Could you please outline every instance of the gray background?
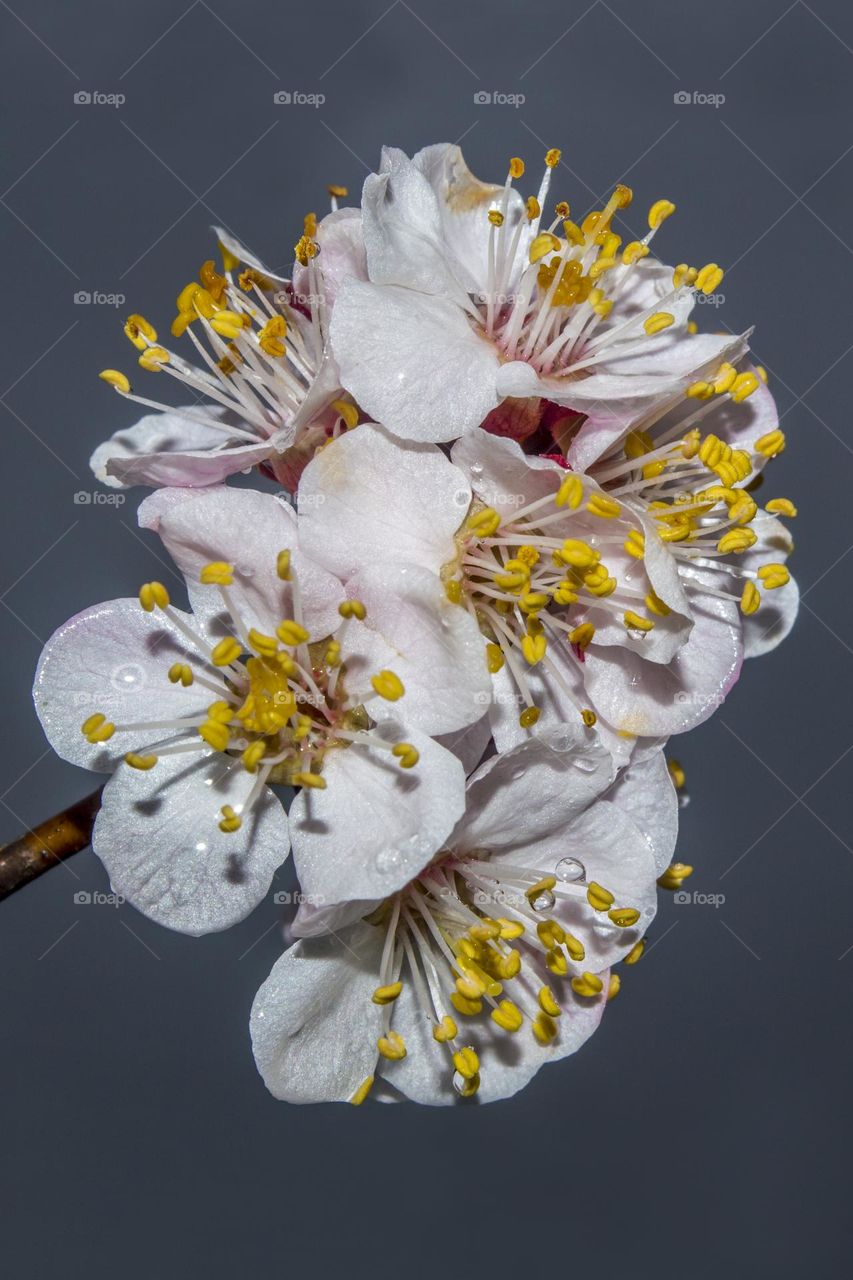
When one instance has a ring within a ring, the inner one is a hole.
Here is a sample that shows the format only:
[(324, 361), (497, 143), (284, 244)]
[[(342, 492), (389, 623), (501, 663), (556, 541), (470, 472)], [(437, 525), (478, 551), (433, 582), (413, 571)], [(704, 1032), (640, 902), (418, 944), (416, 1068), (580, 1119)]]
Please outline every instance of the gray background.
[[(102, 366), (135, 367), (119, 323), (133, 309), (168, 329), (174, 294), (213, 250), (209, 223), (229, 224), (272, 265), (285, 267), (307, 209), (322, 210), (326, 182), (347, 182), (355, 195), (383, 140), (411, 151), (431, 141), (461, 139), (474, 172), (499, 178), (510, 154), (526, 156), (534, 189), (546, 145), (564, 148), (557, 190), (582, 215), (616, 179), (635, 186), (635, 220), (661, 194), (680, 205), (656, 247), (670, 260), (726, 264), (725, 305), (704, 327), (757, 325), (754, 345), (778, 395), (790, 448), (772, 470), (772, 489), (799, 502), (797, 573), (806, 594), (797, 630), (778, 653), (752, 666), (713, 721), (678, 744), (693, 798), (682, 819), (681, 857), (698, 867), (690, 887), (726, 897), (723, 906), (664, 904), (647, 955), (580, 1056), (543, 1072), (519, 1098), (492, 1108), (290, 1108), (269, 1098), (253, 1067), (246, 1025), (252, 997), (280, 951), (279, 909), (270, 901), (232, 933), (195, 941), (160, 930), (128, 908), (75, 904), (75, 892), (108, 889), (103, 868), (89, 851), (0, 906), (3, 1245), (14, 1277), (278, 1276), (312, 1266), (318, 1275), (435, 1274), (581, 1274), (594, 1265), (644, 1278), (843, 1276), (849, 1274), (850, 980), (853, 969), (853, 769), (849, 700), (851, 285), (853, 281), (853, 10), (841, 0), (720, 0), (460, 2), (174, 2), (0, 2), (0, 30), (6, 49), (0, 221), (5, 239), (4, 451), (2, 604), (4, 767), (0, 829), (11, 836), (95, 785), (47, 752), (28, 693), (41, 644), (68, 615), (166, 572), (134, 525), (135, 491), (123, 507), (74, 503), (74, 492), (94, 490), (85, 459), (99, 440), (135, 416), (94, 376)], [(325, 94), (322, 107), (274, 105), (276, 90)], [(78, 90), (125, 94), (124, 105), (74, 105)], [(74, 304), (76, 290), (126, 295), (127, 305)], [(475, 104), (477, 91), (526, 95), (522, 106)], [(674, 103), (675, 92), (726, 95), (723, 105)]]

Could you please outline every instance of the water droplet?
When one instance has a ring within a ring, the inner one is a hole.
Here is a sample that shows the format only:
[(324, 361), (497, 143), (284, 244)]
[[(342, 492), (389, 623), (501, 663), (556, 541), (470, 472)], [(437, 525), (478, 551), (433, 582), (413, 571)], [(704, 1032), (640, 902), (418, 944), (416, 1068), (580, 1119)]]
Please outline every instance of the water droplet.
[(653, 906), (647, 906), (643, 912), (643, 916), (647, 919), (653, 919), (656, 914), (656, 908)]
[(479, 463), (472, 463), (469, 469), (472, 476), (476, 477), (480, 477), (483, 473), (483, 465)]
[(399, 867), (401, 860), (401, 855), (399, 849), (383, 849), (376, 855), (375, 862), (376, 869), (382, 874), (389, 874)]
[(534, 911), (539, 913), (543, 913), (551, 911), (555, 905), (556, 899), (552, 891), (550, 889), (541, 891), (532, 901), (531, 905)]
[(678, 792), (678, 807), (682, 809), (686, 808), (690, 802), (690, 795), (683, 791)]
[(236, 571), (237, 575), (243, 578), (252, 578), (255, 574), (255, 568), (251, 565), (245, 565), (243, 566), (237, 566)]
[(586, 756), (580, 756), (572, 761), (575, 768), (580, 771), (586, 773), (590, 773), (596, 769), (596, 761)]
[(525, 770), (522, 766), (513, 770), (511, 774), (511, 781), (519, 781), (523, 778), (525, 774)]
[(200, 841), (195, 844), (195, 850), (200, 853), (205, 852), (208, 848), (208, 843), (204, 841)]
[(564, 857), (559, 860), (555, 867), (555, 874), (559, 880), (568, 883), (585, 879), (586, 877), (586, 870), (582, 862), (572, 857)]
[(477, 1080), (469, 1080), (456, 1071), (453, 1076), (452, 1081), (452, 1085), (455, 1092), (462, 1097), (471, 1097), (476, 1091)]

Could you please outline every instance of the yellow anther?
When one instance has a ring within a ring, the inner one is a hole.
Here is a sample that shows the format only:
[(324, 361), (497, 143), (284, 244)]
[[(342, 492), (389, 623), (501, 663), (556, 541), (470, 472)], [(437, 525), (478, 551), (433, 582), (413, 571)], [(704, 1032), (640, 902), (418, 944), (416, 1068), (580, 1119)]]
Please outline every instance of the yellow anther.
[(226, 637), (217, 643), (212, 652), (211, 659), (214, 665), (218, 667), (228, 666), (238, 658), (242, 652), (242, 647), (239, 641), (233, 637)]
[(733, 365), (728, 362), (724, 362), (717, 372), (713, 385), (713, 390), (718, 394), (728, 392), (736, 381), (738, 376), (737, 371)]
[(571, 583), (568, 579), (563, 579), (552, 592), (552, 598), (554, 603), (562, 608), (578, 602), (579, 596), (576, 585)]
[[(681, 263), (674, 267), (672, 281), (673, 287), (677, 289), (685, 285), (690, 285), (694, 283), (698, 273), (697, 269), (691, 267), (685, 263)], [(695, 327), (691, 332), (696, 332)]]
[(314, 789), (321, 790), (326, 789), (327, 784), (325, 778), (320, 774), (309, 771), (300, 771), (293, 774), (292, 779), (294, 785)]
[(168, 679), (175, 684), (179, 683), (184, 687), (190, 687), (193, 683), (194, 677), (193, 672), (189, 665), (185, 663), (176, 662), (169, 668), (168, 675)]
[(503, 225), (504, 221), (504, 215), (499, 211), (494, 209), (489, 211), (488, 216), (488, 221), (495, 227), (499, 227)]
[(689, 385), (685, 391), (685, 395), (690, 398), (703, 399), (708, 399), (712, 397), (715, 389), (713, 384), (700, 380)]
[(676, 890), (680, 888), (684, 880), (693, 874), (693, 867), (676, 861), (670, 865), (657, 881), (659, 887), (669, 890)]
[(533, 1033), (536, 1039), (541, 1045), (546, 1046), (552, 1042), (556, 1037), (557, 1033), (557, 1028), (553, 1018), (544, 1012), (540, 1012), (533, 1021), (532, 1026)]
[(319, 246), (314, 239), (307, 235), (303, 235), (299, 240), (294, 247), (294, 253), (297, 260), (302, 266), (307, 266), (310, 261), (318, 255), (319, 251)]
[(278, 644), (276, 639), (259, 631), (255, 628), (251, 628), (248, 633), (247, 639), (250, 646), (254, 651), (262, 656), (271, 657), (275, 655), (278, 651)]
[(681, 790), (685, 786), (686, 780), (685, 770), (679, 761), (674, 758), (670, 758), (667, 763), (667, 768), (674, 786), (677, 790)]
[(161, 346), (150, 346), (139, 356), (138, 363), (145, 371), (158, 372), (163, 364), (169, 363), (170, 359), (170, 355), (168, 351)]
[(609, 980), (607, 994), (606, 998), (608, 1002), (615, 998), (619, 993), (621, 989), (621, 978), (616, 973), (611, 973)]
[(566, 564), (579, 569), (587, 569), (598, 563), (601, 558), (600, 552), (584, 541), (577, 539), (565, 539), (559, 553), (562, 561)]
[(626, 245), (622, 252), (622, 260), (625, 265), (632, 265), (649, 254), (649, 247), (638, 241), (633, 241)]
[(744, 584), (740, 600), (740, 608), (742, 613), (746, 616), (753, 614), (758, 610), (761, 602), (761, 597), (759, 592), (755, 585), (751, 580), (747, 580)]
[(567, 218), (562, 222), (564, 233), (568, 242), (575, 245), (584, 245), (586, 241), (586, 237), (581, 229), (575, 222)]
[(290, 647), (309, 642), (310, 634), (305, 627), (293, 620), (285, 619), (276, 629), (276, 634), (283, 644)]
[(399, 759), (400, 768), (408, 769), (413, 768), (419, 761), (419, 752), (411, 743), (402, 742), (395, 745), (392, 750), (392, 754)]
[(456, 1022), (448, 1015), (444, 1015), (439, 1023), (433, 1026), (432, 1034), (434, 1039), (439, 1043), (446, 1043), (455, 1039), (458, 1033), (458, 1028)]
[(617, 581), (614, 577), (606, 575), (602, 578), (597, 578), (592, 581), (585, 581), (585, 585), (588, 592), (592, 595), (598, 598), (604, 598), (610, 595), (616, 590), (617, 585)]
[(603, 989), (603, 981), (596, 975), (585, 971), (582, 975), (572, 978), (571, 985), (575, 993), (583, 997), (591, 998), (600, 994)]
[(549, 987), (545, 986), (540, 988), (538, 995), (538, 1000), (541, 1011), (548, 1016), (552, 1018), (558, 1018), (562, 1011), (553, 993)]
[(578, 646), (581, 650), (585, 650), (589, 645), (594, 637), (595, 633), (595, 628), (593, 624), (589, 623), (584, 623), (579, 625), (569, 632), (567, 638), (570, 644)]
[(541, 715), (541, 709), (535, 706), (528, 706), (519, 714), (519, 724), (523, 729), (532, 728), (538, 721)]
[(480, 537), (486, 538), (491, 537), (495, 534), (500, 526), (501, 520), (500, 514), (493, 507), (486, 507), (470, 514), (466, 522), (466, 529)]
[(592, 515), (602, 518), (610, 519), (618, 517), (621, 513), (621, 505), (615, 500), (599, 493), (592, 493), (587, 501), (586, 508)]
[(647, 318), (644, 324), (644, 330), (650, 337), (665, 330), (673, 325), (675, 321), (674, 317), (671, 313), (665, 312), (658, 312)]
[(396, 982), (377, 987), (372, 996), (372, 1000), (375, 1004), (384, 1006), (393, 1003), (398, 998), (402, 991), (402, 982), (396, 980)]
[(137, 314), (131, 314), (124, 325), (124, 333), (138, 350), (145, 351), (147, 347), (157, 342), (157, 333), (151, 324), (143, 317)]
[(758, 568), (758, 576), (766, 590), (774, 590), (787, 585), (790, 580), (790, 575), (786, 565), (779, 563), (767, 563)]
[(522, 653), (527, 663), (531, 666), (537, 665), (545, 656), (547, 648), (547, 640), (544, 634), (533, 636), (528, 634), (522, 638), (521, 647)]
[(628, 965), (636, 964), (641, 958), (646, 948), (646, 944), (645, 939), (640, 939), (631, 949), (626, 955), (623, 962)]
[(124, 755), (125, 762), (132, 768), (142, 771), (147, 771), (154, 767), (158, 762), (158, 757), (154, 754), (141, 754), (129, 752)]
[[(616, 258), (613, 256), (606, 257), (602, 254), (590, 267), (588, 273), (588, 279), (593, 280), (598, 280), (601, 275), (615, 267), (617, 262)], [(588, 301), (600, 303), (602, 299), (600, 296), (593, 301), (592, 293)]]
[(736, 498), (729, 508), (729, 517), (740, 525), (745, 525), (751, 522), (756, 515), (758, 509), (754, 500), (742, 490), (738, 490)]
[(222, 700), (217, 700), (208, 706), (207, 711), (209, 719), (222, 724), (228, 724), (231, 720), (233, 716), (233, 709), (229, 702)]
[(242, 753), (241, 757), (241, 761), (244, 767), (248, 772), (252, 773), (256, 772), (258, 766), (265, 753), (265, 744), (261, 741), (256, 741), (248, 746)]
[(202, 568), (199, 575), (199, 579), (202, 584), (228, 586), (233, 584), (233, 566), (225, 562), (211, 562)]
[(748, 528), (729, 529), (719, 540), (717, 544), (717, 550), (722, 554), (741, 554), (756, 543), (758, 537), (753, 530)]
[(663, 221), (674, 213), (676, 207), (674, 203), (666, 199), (660, 199), (653, 203), (649, 211), (648, 218), (648, 224), (651, 229), (655, 230), (660, 226)]
[(507, 981), (516, 977), (521, 970), (522, 964), (521, 954), (518, 950), (512, 949), (509, 953), (498, 961), (496, 967), (500, 978)]
[(489, 641), (486, 645), (486, 662), (488, 670), (491, 674), (495, 674), (503, 668), (505, 661), (503, 653), (499, 645)]
[(608, 912), (608, 916), (612, 923), (621, 928), (626, 928), (635, 925), (640, 918), (640, 913), (637, 909), (631, 908), (614, 908)]
[(532, 242), (529, 249), (529, 260), (532, 264), (538, 262), (550, 253), (558, 251), (560, 247), (560, 243), (556, 236), (549, 232), (543, 232), (536, 236)]
[(567, 506), (572, 510), (576, 510), (581, 504), (583, 497), (583, 484), (580, 476), (569, 472), (563, 479), (555, 496), (555, 505), (559, 507)]
[(731, 399), (738, 404), (753, 394), (758, 388), (760, 384), (760, 380), (755, 373), (750, 371), (739, 374), (734, 381), (730, 391)]
[(666, 617), (671, 613), (671, 609), (658, 596), (652, 588), (645, 597), (644, 601), (648, 609), (653, 613), (661, 617)]
[(457, 1012), (465, 1016), (477, 1016), (482, 1010), (482, 1001), (478, 999), (470, 999), (462, 995), (457, 991), (453, 991), (450, 995), (450, 1001)]
[(645, 538), (643, 532), (633, 528), (629, 533), (624, 544), (624, 550), (635, 559), (642, 559), (645, 553)]
[(347, 429), (350, 430), (356, 426), (359, 419), (359, 415), (357, 407), (350, 401), (341, 399), (337, 399), (332, 402), (331, 406), (342, 418)]
[(556, 148), (550, 148), (545, 155), (545, 163), (548, 168), (553, 169), (560, 163), (562, 154), (560, 149)]
[(461, 604), (463, 597), (463, 591), (461, 582), (457, 579), (453, 578), (445, 582), (444, 587), (446, 597), (452, 604)]
[(176, 299), (176, 308), (179, 314), (192, 313), (195, 297), (201, 290), (201, 287), (197, 281), (191, 281), (181, 290)]
[(527, 200), (525, 205), (527, 218), (531, 222), (540, 216), (541, 210), (538, 200), (531, 195)]
[(778, 429), (764, 435), (755, 441), (754, 447), (755, 451), (768, 458), (772, 458), (783, 451), (786, 443), (784, 433)]
[(225, 277), (217, 272), (214, 261), (210, 259), (202, 264), (199, 273), (199, 279), (203, 287), (213, 298), (215, 302), (220, 303), (227, 285)]
[(162, 583), (154, 581), (143, 585), (140, 589), (138, 595), (140, 604), (145, 612), (152, 612), (155, 608), (166, 609), (170, 603), (169, 593)]
[(371, 683), (377, 694), (385, 700), (393, 702), (398, 700), (406, 693), (403, 683), (397, 675), (389, 670), (383, 670), (371, 678)]
[(341, 199), (346, 198), (349, 193), (348, 187), (336, 184), (331, 184), (327, 186), (328, 193), (332, 198)]
[(608, 890), (595, 881), (591, 881), (588, 886), (587, 893), (587, 900), (596, 912), (607, 912), (613, 905), (615, 900), (613, 894)]
[(697, 274), (695, 281), (695, 287), (706, 295), (712, 294), (722, 281), (724, 274), (724, 270), (714, 263), (710, 263), (703, 267)]
[(508, 919), (500, 916), (497, 921), (500, 927), (500, 936), (503, 941), (511, 941), (516, 939), (525, 933), (525, 927), (519, 922)]
[(228, 726), (216, 720), (209, 720), (198, 727), (198, 734), (206, 744), (216, 751), (223, 752), (227, 749), (230, 739), (230, 732)]
[(232, 833), (237, 831), (242, 825), (242, 819), (235, 811), (232, 806), (227, 804), (222, 806), (221, 811), (222, 816), (219, 824), (219, 829), (225, 833)]
[[(221, 310), (209, 318), (210, 325), (217, 334), (232, 341), (241, 335), (245, 327), (243, 314), (228, 310)], [(196, 295), (196, 305), (198, 305), (199, 295)]]
[(477, 1076), (479, 1069), (479, 1058), (473, 1047), (468, 1046), (454, 1053), (452, 1059), (455, 1068), (464, 1079), (470, 1080)]
[(131, 387), (128, 377), (119, 371), (112, 369), (105, 369), (99, 373), (98, 377), (107, 383), (123, 394), (129, 394)]
[(287, 325), (283, 316), (276, 315), (269, 318), (258, 333), (258, 342), (263, 351), (272, 357), (283, 357), (286, 353), (286, 344), (284, 340), (287, 332)]
[(797, 513), (797, 509), (793, 502), (786, 498), (776, 498), (767, 502), (765, 509), (769, 513), (790, 518), (796, 517)]
[(362, 1105), (368, 1096), (374, 1084), (374, 1076), (370, 1075), (359, 1085), (349, 1100), (350, 1104), (357, 1106)]
[(506, 1032), (515, 1033), (521, 1028), (523, 1021), (523, 1015), (518, 1007), (510, 1000), (504, 998), (491, 1013), (491, 1019)]
[(338, 610), (340, 616), (346, 619), (350, 618), (354, 618), (360, 621), (364, 620), (366, 616), (366, 609), (363, 603), (356, 599), (350, 599), (344, 601), (339, 605)]
[(587, 728), (591, 728), (595, 726), (597, 722), (597, 715), (591, 708), (583, 708), (580, 713), (584, 724)]
[(566, 949), (571, 959), (578, 963), (583, 961), (585, 957), (585, 946), (573, 935), (566, 933), (564, 943)]
[(545, 957), (545, 963), (547, 968), (556, 976), (562, 977), (568, 973), (568, 963), (565, 955), (561, 949), (554, 947), (547, 951)]
[(701, 442), (701, 436), (698, 428), (694, 428), (683, 436), (681, 448), (684, 459), (691, 459), (698, 454)]
[(406, 1057), (407, 1050), (401, 1036), (393, 1030), (389, 1030), (388, 1034), (380, 1037), (377, 1041), (378, 1052), (386, 1059), (392, 1061), (399, 1061)]
[(565, 937), (565, 932), (556, 920), (551, 919), (538, 922), (536, 929), (537, 935), (542, 943), (548, 948), (553, 948), (562, 944)]
[(623, 615), (623, 619), (626, 629), (631, 630), (636, 630), (647, 633), (654, 629), (655, 623), (651, 620), (639, 614), (632, 610), (627, 610)]

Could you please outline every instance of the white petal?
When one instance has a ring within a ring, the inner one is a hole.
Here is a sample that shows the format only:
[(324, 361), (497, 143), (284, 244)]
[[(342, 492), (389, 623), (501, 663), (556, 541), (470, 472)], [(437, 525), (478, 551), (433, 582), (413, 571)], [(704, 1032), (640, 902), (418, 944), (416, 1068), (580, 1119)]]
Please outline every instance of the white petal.
[(348, 1101), (366, 1078), (373, 1074), (377, 1056), (376, 1041), (381, 1032), (383, 1010), (370, 999), (377, 985), (383, 938), (381, 930), (360, 924), (339, 938), (319, 938), (297, 943), (282, 955), (258, 992), (252, 1007), (250, 1026), (255, 1061), (267, 1087), (275, 1097), (294, 1103)]
[(238, 831), (226, 835), (218, 829), (222, 805), (229, 804), (239, 812), (255, 780), (243, 767), (218, 753), (164, 757), (147, 773), (121, 766), (106, 787), (93, 834), (93, 848), (106, 866), (113, 889), (154, 922), (193, 936), (224, 929), (244, 919), (268, 892), (274, 873), (287, 857), (289, 844), (287, 816), (278, 798), (267, 787)]
[[(368, 279), (360, 210), (346, 206), (330, 213), (319, 222), (316, 238), (321, 252), (315, 262), (315, 270), (319, 270), (326, 306), (332, 308), (342, 285), (349, 279), (364, 280)], [(294, 269), (294, 293), (297, 300), (304, 303), (311, 293), (311, 274), (308, 268), (297, 263)]]
[(297, 545), (296, 519), (292, 508), (275, 496), (253, 490), (217, 487), (183, 501), (157, 495), (156, 501), (149, 500), (140, 507), (140, 524), (156, 528), (169, 552), (185, 576), (194, 612), (209, 625), (225, 611), (218, 588), (199, 584), (200, 570), (209, 562), (224, 561), (234, 566), (234, 584), (228, 589), (246, 625), (272, 635), (282, 619), (294, 617), (292, 587), (277, 576), (277, 556), (280, 550), (290, 549), (301, 594), (304, 623), (314, 639), (322, 639), (339, 626), (338, 606), (345, 596), (339, 582), (304, 555)]
[(376, 425), (366, 423), (323, 448), (305, 470), (299, 489), (300, 543), (305, 552), (345, 579), (366, 563), (384, 562), (393, 559), (431, 569), (435, 573), (456, 554), (454, 535), (467, 514), (471, 493), (466, 477), (435, 447), (396, 441)]
[(629, 818), (649, 839), (653, 848), (655, 877), (659, 876), (671, 862), (675, 851), (678, 832), (678, 799), (662, 749), (658, 749), (644, 758), (631, 763), (627, 769), (621, 771), (607, 797), (610, 802), (625, 812)]
[[(126, 752), (134, 751), (160, 737), (168, 737), (169, 731), (145, 730), (117, 733), (105, 743), (91, 745), (81, 732), (81, 724), (97, 711), (116, 724), (166, 720), (195, 715), (209, 705), (211, 694), (197, 685), (186, 688), (168, 681), (167, 670), (175, 661), (188, 662), (197, 672), (204, 668), (198, 653), (162, 612), (145, 613), (137, 600), (121, 599), (94, 606), (73, 617), (54, 633), (41, 655), (33, 689), (36, 711), (52, 747), (64, 759), (92, 770), (111, 771)], [(191, 615), (179, 614), (186, 624), (193, 626)]]
[(213, 229), (219, 242), (235, 257), (244, 265), (254, 269), (267, 277), (276, 284), (285, 285), (289, 283), (286, 277), (274, 273), (262, 263), (260, 259), (248, 250), (228, 232), (222, 228), (213, 226)]
[[(347, 662), (347, 689), (351, 696), (372, 692), (369, 676), (388, 667), (401, 679), (406, 691), (399, 707), (407, 722), (432, 735), (455, 732), (481, 718), (491, 697), (491, 683), (485, 660), (485, 642), (475, 620), (462, 605), (451, 603), (437, 574), (419, 566), (380, 562), (359, 570), (347, 584), (348, 594), (364, 603), (368, 615), (363, 625), (349, 623)], [(377, 632), (387, 647), (380, 667), (362, 665), (361, 681), (350, 677), (350, 654), (358, 654), (365, 632)], [(381, 709), (373, 700), (368, 709), (376, 716)]]
[(328, 785), (324, 790), (304, 788), (292, 803), (290, 819), (295, 862), (302, 889), (321, 907), (350, 900), (383, 899), (417, 875), (441, 847), (464, 809), (464, 772), (457, 758), (417, 730), (384, 723), (377, 731), (388, 742), (408, 741), (421, 753), (415, 768), (403, 770), (389, 751), (358, 745), (328, 751), (322, 771)]
[(453, 463), (464, 472), (476, 496), (488, 506), (494, 507), (505, 520), (511, 520), (521, 508), (550, 494), (555, 494), (566, 472), (550, 459), (525, 454), (519, 444), (514, 440), (493, 436), (487, 432), (475, 431), (457, 441), (452, 447), (451, 456)]
[(453, 440), (479, 425), (500, 400), (495, 390), (495, 377), (499, 362), (496, 350), (473, 330), (463, 310), (445, 297), (431, 297), (398, 287), (350, 282), (341, 290), (331, 319), (331, 339), (342, 383), (369, 415), (395, 435), (412, 440), (437, 442)]
[(363, 232), (370, 280), (378, 284), (395, 284), (427, 294), (447, 294), (458, 290), (442, 239), (440, 214), (436, 196), (425, 176), (401, 150), (383, 147), (381, 171), (369, 175), (364, 184), (362, 199)]

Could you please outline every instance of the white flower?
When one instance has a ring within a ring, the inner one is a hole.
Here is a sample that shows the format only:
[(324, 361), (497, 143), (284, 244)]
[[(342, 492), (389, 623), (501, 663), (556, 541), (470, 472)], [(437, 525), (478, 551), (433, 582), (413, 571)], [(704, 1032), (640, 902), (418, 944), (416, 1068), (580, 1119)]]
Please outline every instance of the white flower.
[[(477, 430), (455, 444), (450, 462), (436, 446), (396, 441), (376, 425), (364, 424), (327, 446), (305, 470), (300, 488), (302, 545), (317, 561), (346, 581), (363, 563), (411, 566), (411, 572), (430, 573), (450, 600), (477, 620), (493, 682), (493, 698), (485, 697), (498, 750), (507, 750), (534, 730), (580, 718), (596, 728), (619, 764), (629, 760), (636, 737), (656, 737), (678, 732), (710, 712), (738, 674), (741, 656), (737, 607), (722, 599), (695, 611), (677, 563), (657, 536), (655, 524), (609, 498), (593, 479), (568, 472), (549, 459), (524, 456), (518, 444)], [(589, 679), (595, 655), (610, 673), (593, 687)], [(666, 689), (657, 706), (654, 693), (641, 702), (644, 682)]]
[(329, 903), (381, 895), (400, 886), (427, 863), (451, 829), (464, 806), (464, 769), (458, 758), (429, 735), (456, 732), (483, 712), (466, 682), (477, 629), (463, 614), (444, 623), (425, 584), (393, 572), (362, 579), (368, 604), (346, 595), (339, 582), (300, 551), (293, 510), (277, 498), (249, 490), (163, 490), (146, 500), (139, 513), (142, 524), (156, 528), (187, 581), (192, 614), (176, 610), (161, 582), (145, 584), (137, 600), (118, 600), (84, 611), (57, 632), (42, 655), (34, 690), (37, 709), (52, 745), (64, 759), (101, 771), (113, 770), (92, 840), (117, 890), (155, 920), (191, 934), (226, 927), (256, 906), (288, 851), (288, 820), (269, 782), (302, 788), (290, 810), (290, 832), (302, 887)]
[[(330, 214), (319, 229), (312, 214), (306, 220), (306, 233), (296, 246), (298, 281), (293, 284), (271, 272), (222, 230), (217, 228), (225, 270), (221, 275), (210, 260), (178, 296), (172, 335), (191, 339), (200, 363), (194, 364), (159, 343), (157, 331), (143, 316), (131, 315), (124, 331), (140, 353), (139, 362), (144, 371), (172, 376), (197, 402), (173, 408), (134, 392), (125, 373), (105, 369), (100, 376), (126, 398), (156, 410), (100, 446), (89, 463), (98, 478), (109, 485), (211, 485), (239, 471), (265, 465), (288, 489), (295, 490), (301, 470), (316, 448), (345, 424), (357, 422), (357, 408), (342, 394), (338, 373), (328, 345), (329, 317), (339, 272), (358, 275), (362, 251), (340, 228), (346, 211)], [(329, 281), (316, 263), (321, 242), (329, 245)], [(332, 218), (332, 229), (319, 234)]]
[(596, 1030), (608, 994), (610, 964), (641, 952), (641, 939), (655, 915), (656, 879), (669, 863), (678, 824), (674, 791), (659, 751), (615, 782), (612, 761), (601, 747), (583, 741), (580, 727), (565, 727), (486, 762), (469, 781), (467, 811), (432, 864), (398, 893), (363, 907), (363, 920), (345, 925), (341, 917), (321, 912), (303, 922), (303, 928), (335, 927), (336, 934), (300, 940), (280, 958), (255, 999), (251, 1020), (254, 1056), (272, 1094), (292, 1102), (345, 1101), (360, 1103), (381, 1079), (380, 1094), (440, 1105), (477, 1094), (484, 1102), (508, 1097), (524, 1086), (542, 1064), (571, 1055)]
[[(589, 215), (579, 228), (568, 218), (568, 205), (557, 204), (555, 217), (545, 207), (552, 172), (561, 157), (549, 151), (540, 192), (525, 203), (511, 183), (525, 172), (521, 160), (512, 159), (505, 185), (483, 184), (470, 173), (458, 147), (442, 144), (421, 150), (411, 160), (398, 150), (384, 149), (380, 171), (366, 179), (361, 205), (369, 282), (352, 279), (340, 289), (331, 323), (332, 343), (343, 383), (370, 417), (401, 438), (445, 442), (486, 421), (500, 434), (526, 435), (537, 427), (542, 399), (577, 410), (636, 415), (650, 399), (688, 385), (710, 366), (744, 354), (744, 339), (689, 333), (688, 319), (697, 289), (711, 293), (723, 275), (715, 263), (698, 271), (683, 264), (673, 270), (646, 256), (654, 233), (675, 206), (663, 199), (651, 206), (648, 234), (624, 246), (610, 225), (615, 214), (631, 202), (631, 190), (619, 185), (604, 208)], [(501, 414), (491, 414), (505, 400)]]

